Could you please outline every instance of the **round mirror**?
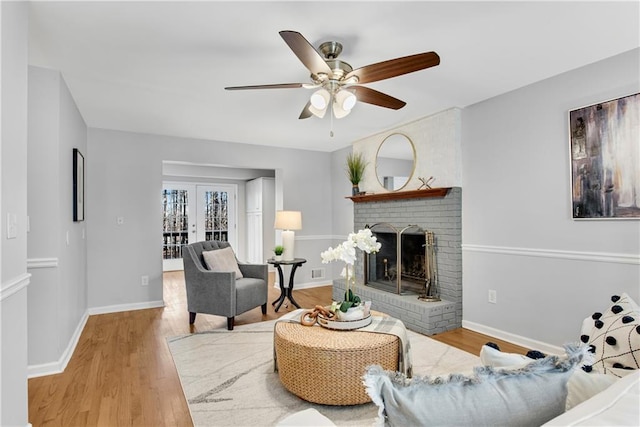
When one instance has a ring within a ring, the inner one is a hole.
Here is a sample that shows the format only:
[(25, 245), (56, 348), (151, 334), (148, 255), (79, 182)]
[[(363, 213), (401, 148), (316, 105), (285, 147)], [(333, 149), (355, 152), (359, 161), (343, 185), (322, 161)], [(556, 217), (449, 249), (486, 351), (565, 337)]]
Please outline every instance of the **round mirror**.
[(390, 191), (396, 191), (402, 189), (409, 181), (413, 174), (415, 166), (415, 150), (412, 141), (404, 134), (395, 133), (386, 137), (381, 144), (378, 150), (376, 158), (376, 172), (378, 180), (383, 187)]

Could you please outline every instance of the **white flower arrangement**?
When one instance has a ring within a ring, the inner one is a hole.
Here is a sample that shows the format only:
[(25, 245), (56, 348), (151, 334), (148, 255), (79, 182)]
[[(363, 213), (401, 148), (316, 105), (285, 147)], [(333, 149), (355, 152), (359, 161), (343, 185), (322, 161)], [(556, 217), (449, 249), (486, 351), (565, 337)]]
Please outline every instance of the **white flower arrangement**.
[(340, 311), (345, 312), (350, 308), (360, 303), (360, 298), (354, 295), (350, 287), (351, 282), (354, 281), (353, 267), (356, 259), (356, 249), (360, 249), (367, 253), (375, 253), (380, 250), (381, 245), (373, 235), (370, 229), (366, 228), (360, 230), (356, 233), (350, 233), (345, 241), (334, 248), (330, 247), (325, 251), (321, 253), (322, 263), (327, 264), (333, 261), (343, 261), (346, 265), (341, 274), (346, 280), (345, 300), (340, 303), (333, 302), (332, 308), (337, 308), (338, 304)]

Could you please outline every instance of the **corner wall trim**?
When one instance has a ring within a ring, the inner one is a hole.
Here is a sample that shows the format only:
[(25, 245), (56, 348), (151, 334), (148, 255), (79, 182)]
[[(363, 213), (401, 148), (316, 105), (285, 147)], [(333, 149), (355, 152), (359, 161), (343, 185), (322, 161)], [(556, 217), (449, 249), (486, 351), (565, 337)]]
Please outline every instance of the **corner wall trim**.
[(528, 349), (537, 350), (549, 354), (561, 355), (565, 354), (565, 350), (560, 347), (521, 336), (470, 321), (462, 320), (462, 327), (473, 331), (506, 341)]
[(50, 258), (35, 258), (27, 259), (27, 269), (46, 268), (57, 268), (59, 260), (55, 257)]
[(62, 373), (66, 368), (72, 356), (79, 341), (79, 339), (88, 319), (89, 315), (88, 311), (85, 311), (68, 344), (65, 350), (58, 360), (59, 361), (36, 365), (28, 365), (28, 378), (31, 378)]
[(104, 314), (135, 310), (155, 308), (164, 307), (164, 303), (163, 299), (158, 301), (150, 301), (146, 302), (115, 305), (89, 308), (88, 313), (91, 315)]
[(27, 287), (30, 282), (31, 273), (24, 273), (0, 285), (0, 301), (2, 301), (14, 294)]
[(559, 250), (526, 248), (504, 247), (499, 246), (477, 245), (466, 244), (461, 246), (463, 251), (476, 252), (480, 252), (521, 256), (540, 257), (575, 260), (582, 261), (601, 262), (640, 265), (640, 254), (626, 254), (599, 252), (588, 252)]

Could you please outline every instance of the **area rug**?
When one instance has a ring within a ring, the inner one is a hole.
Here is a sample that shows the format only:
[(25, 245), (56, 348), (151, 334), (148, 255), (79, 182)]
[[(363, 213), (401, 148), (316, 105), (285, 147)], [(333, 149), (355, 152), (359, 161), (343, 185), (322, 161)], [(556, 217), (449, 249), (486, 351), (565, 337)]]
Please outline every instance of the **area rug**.
[[(275, 320), (247, 325), (237, 326), (233, 331), (219, 330), (168, 338), (168, 343), (195, 426), (273, 426), (288, 415), (309, 408), (314, 408), (339, 426), (372, 426), (377, 415), (377, 407), (372, 403), (347, 407), (319, 405), (307, 402), (290, 393), (282, 386), (274, 369), (273, 354), (273, 331)], [(455, 372), (468, 372), (479, 363), (480, 358), (416, 333), (408, 331), (411, 344), (414, 375), (444, 375)], [(327, 378), (327, 381), (336, 381), (336, 387), (340, 386), (339, 379)]]

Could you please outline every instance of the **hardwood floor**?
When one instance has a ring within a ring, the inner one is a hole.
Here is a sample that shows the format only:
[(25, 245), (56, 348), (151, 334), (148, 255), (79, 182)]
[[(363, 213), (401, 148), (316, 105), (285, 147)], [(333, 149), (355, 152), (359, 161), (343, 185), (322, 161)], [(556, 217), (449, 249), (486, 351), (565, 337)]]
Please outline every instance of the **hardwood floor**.
[[(198, 314), (193, 328), (189, 326), (183, 273), (179, 272), (164, 273), (164, 308), (159, 308), (90, 316), (67, 368), (60, 374), (28, 379), (29, 403), (29, 420), (33, 426), (192, 426), (187, 404), (184, 398), (178, 376), (166, 342), (167, 337), (201, 331), (226, 328), (226, 317)], [(503, 351), (525, 353), (525, 349), (465, 329), (458, 329), (431, 337), (477, 355), (482, 345), (490, 340), (498, 343)], [(312, 307), (318, 304), (331, 304), (331, 286), (303, 290), (294, 290), (294, 298), (302, 307)], [(281, 308), (277, 314), (270, 305), (266, 315), (262, 315), (259, 307), (236, 317), (236, 326), (277, 318), (296, 308), (290, 304)], [(279, 290), (269, 286), (269, 303), (279, 297)]]

